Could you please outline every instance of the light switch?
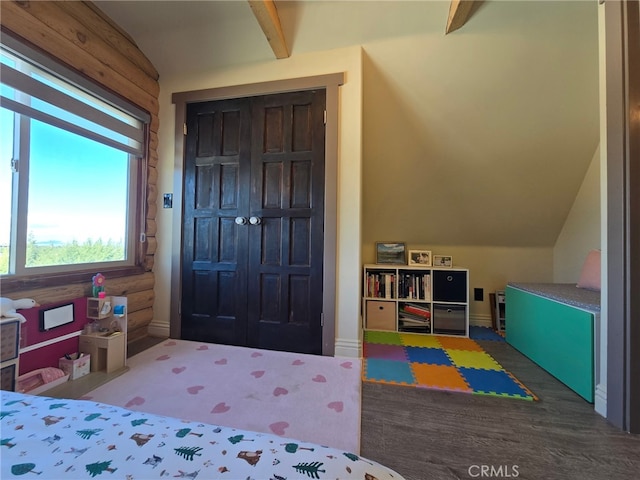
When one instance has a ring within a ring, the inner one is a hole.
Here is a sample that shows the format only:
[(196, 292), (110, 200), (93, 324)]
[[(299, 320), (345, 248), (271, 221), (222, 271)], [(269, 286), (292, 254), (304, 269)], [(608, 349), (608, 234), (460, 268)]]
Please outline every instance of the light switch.
[(172, 208), (173, 194), (171, 193), (165, 193), (163, 196), (163, 208)]

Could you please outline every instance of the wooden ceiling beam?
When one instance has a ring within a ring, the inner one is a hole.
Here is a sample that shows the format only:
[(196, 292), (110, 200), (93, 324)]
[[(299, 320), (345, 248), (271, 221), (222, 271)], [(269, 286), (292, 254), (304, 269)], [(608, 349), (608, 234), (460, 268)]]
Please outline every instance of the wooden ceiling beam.
[(247, 0), (270, 45), (277, 59), (287, 58), (290, 56), (282, 30), (279, 17), (277, 11), (274, 0)]
[(470, 17), (474, 8), (474, 4), (476, 4), (478, 0), (451, 0), (445, 35), (446, 34), (450, 33), (462, 27)]

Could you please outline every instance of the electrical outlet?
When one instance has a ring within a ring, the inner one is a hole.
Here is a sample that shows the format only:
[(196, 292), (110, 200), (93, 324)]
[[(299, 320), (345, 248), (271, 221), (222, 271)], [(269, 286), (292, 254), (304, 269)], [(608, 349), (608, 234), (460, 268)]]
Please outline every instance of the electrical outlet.
[(484, 301), (484, 292), (483, 288), (474, 288), (474, 300), (477, 301)]

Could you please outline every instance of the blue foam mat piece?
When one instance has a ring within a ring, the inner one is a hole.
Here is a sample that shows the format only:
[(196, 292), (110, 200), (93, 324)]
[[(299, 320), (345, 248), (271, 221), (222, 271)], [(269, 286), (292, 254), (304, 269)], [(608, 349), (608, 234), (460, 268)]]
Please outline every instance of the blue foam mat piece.
[(371, 358), (367, 358), (365, 367), (366, 369), (366, 378), (368, 379), (396, 383), (402, 383), (412, 385), (416, 383), (415, 379), (409, 363), (391, 360)]
[(454, 364), (443, 349), (437, 348), (413, 347), (407, 346), (405, 348), (409, 362), (414, 363), (421, 363), (435, 365), (446, 365), (450, 366)]
[(469, 337), (474, 340), (488, 340), (504, 342), (505, 340), (504, 338), (492, 329), (488, 327), (476, 326), (470, 326)]
[(528, 393), (520, 387), (518, 383), (514, 381), (512, 377), (503, 371), (478, 369), (463, 367), (457, 368), (461, 374), (469, 384), (471, 388), (475, 391), (489, 392), (501, 395), (506, 395), (524, 397), (529, 397)]

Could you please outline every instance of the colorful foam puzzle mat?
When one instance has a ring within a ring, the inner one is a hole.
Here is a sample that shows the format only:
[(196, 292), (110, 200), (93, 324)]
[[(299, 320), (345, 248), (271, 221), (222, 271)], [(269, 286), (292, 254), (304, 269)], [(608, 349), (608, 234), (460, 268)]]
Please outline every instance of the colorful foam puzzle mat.
[(397, 332), (365, 331), (363, 353), (363, 381), (367, 382), (409, 386), (417, 388), (432, 389), (526, 400), (533, 401), (538, 399), (531, 391), (487, 353), (483, 349), (477, 342), (470, 338), (418, 334)]

